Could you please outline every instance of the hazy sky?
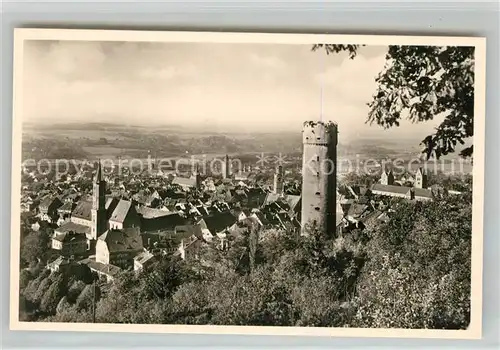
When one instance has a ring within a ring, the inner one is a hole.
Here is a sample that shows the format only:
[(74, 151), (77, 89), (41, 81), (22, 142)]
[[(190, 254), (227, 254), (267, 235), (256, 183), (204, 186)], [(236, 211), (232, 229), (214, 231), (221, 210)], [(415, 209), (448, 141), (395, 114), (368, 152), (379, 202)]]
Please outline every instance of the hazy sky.
[[(24, 121), (108, 121), (135, 124), (170, 124), (193, 125), (219, 130), (235, 129), (253, 131), (266, 128), (271, 131), (300, 130), (303, 120), (318, 120), (323, 110), (323, 119), (339, 122), (339, 133), (351, 136), (385, 133), (381, 127), (365, 125), (368, 109), (367, 104), (376, 88), (375, 78), (384, 66), (387, 47), (364, 47), (355, 59), (351, 60), (344, 54), (327, 56), (324, 52), (312, 52), (309, 45), (164, 43), (132, 43), (32, 41), (25, 43), (24, 60)], [(397, 130), (398, 137), (407, 134), (419, 135), (429, 129), (429, 125), (414, 125), (407, 123)]]

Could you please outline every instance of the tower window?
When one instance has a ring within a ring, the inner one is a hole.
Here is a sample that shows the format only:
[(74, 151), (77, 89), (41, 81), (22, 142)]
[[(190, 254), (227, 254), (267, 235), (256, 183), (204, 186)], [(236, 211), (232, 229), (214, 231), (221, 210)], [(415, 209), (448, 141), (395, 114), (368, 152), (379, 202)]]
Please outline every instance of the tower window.
[(320, 211), (320, 207), (316, 207), (314, 208), (316, 211)]
[(316, 192), (315, 194), (319, 196), (320, 194), (320, 192)]
[(318, 155), (316, 158), (316, 161), (319, 161), (320, 160)]

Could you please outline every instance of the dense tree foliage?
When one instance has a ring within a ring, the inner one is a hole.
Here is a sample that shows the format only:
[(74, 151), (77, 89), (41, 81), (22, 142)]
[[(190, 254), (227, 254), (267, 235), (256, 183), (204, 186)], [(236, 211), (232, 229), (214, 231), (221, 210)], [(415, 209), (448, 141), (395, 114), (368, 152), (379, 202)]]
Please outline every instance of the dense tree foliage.
[(42, 230), (37, 232), (33, 232), (27, 235), (23, 240), (21, 246), (21, 259), (24, 264), (35, 264), (40, 261), (45, 261), (45, 258), (49, 249), (50, 237), (46, 230)]
[[(377, 124), (385, 128), (396, 127), (400, 125), (401, 118), (405, 118), (415, 123), (429, 121), (440, 115), (444, 118), (433, 134), (426, 136), (422, 141), (424, 152), (428, 158), (433, 157), (439, 158), (455, 151), (458, 144), (464, 145), (473, 135), (474, 101), (474, 47), (402, 46), (389, 46), (386, 56), (386, 65), (376, 78), (378, 88), (374, 92), (372, 101), (368, 102), (370, 109), (367, 122)], [(319, 44), (313, 46), (313, 50), (323, 49), (329, 54), (345, 51), (349, 53), (350, 58), (354, 58), (359, 50), (359, 45), (341, 45)], [(468, 157), (473, 155), (473, 145), (461, 149), (460, 155)]]
[(90, 279), (74, 278), (73, 272), (51, 273), (45, 270), (23, 274), (21, 315), (26, 319), (39, 319), (64, 322), (91, 322), (94, 302), (96, 307), (96, 322), (131, 323), (310, 326), (347, 327), (384, 327), (462, 329), (468, 327), (470, 311), (471, 198), (470, 194), (447, 196), (432, 202), (411, 202), (399, 199), (391, 203), (393, 211), (388, 222), (329, 239), (313, 233), (310, 237), (299, 238), (278, 230), (265, 230), (258, 232), (252, 228), (230, 241), (229, 249), (221, 252), (219, 242), (202, 246), (197, 260), (184, 261), (174, 258), (163, 259), (140, 273), (125, 271), (112, 282), (97, 281), (95, 293)]

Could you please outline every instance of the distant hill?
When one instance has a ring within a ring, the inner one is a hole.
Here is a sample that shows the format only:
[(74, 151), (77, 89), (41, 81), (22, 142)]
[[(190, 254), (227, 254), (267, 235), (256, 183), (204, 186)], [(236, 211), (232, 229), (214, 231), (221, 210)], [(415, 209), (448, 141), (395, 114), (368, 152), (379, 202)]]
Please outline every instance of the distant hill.
[[(134, 125), (125, 125), (109, 123), (74, 123), (36, 124), (24, 123), (23, 128), (23, 138), (24, 150), (29, 154), (34, 148), (40, 156), (46, 152), (46, 148), (50, 148), (50, 154), (60, 154), (60, 152), (55, 152), (58, 148), (68, 150), (63, 154), (74, 153), (80, 157), (84, 155), (99, 157), (112, 157), (116, 156), (131, 157), (145, 157), (152, 152), (158, 157), (168, 157), (189, 154), (225, 154), (265, 152), (266, 153), (297, 153), (302, 151), (302, 135), (300, 131), (294, 132), (250, 133), (244, 130), (236, 132), (221, 132), (171, 125), (146, 126)], [(373, 158), (390, 157), (412, 154), (418, 155), (421, 150), (420, 139), (396, 138), (394, 133), (387, 133), (392, 137), (365, 137), (347, 138), (339, 140), (338, 151), (338, 157), (360, 156)]]

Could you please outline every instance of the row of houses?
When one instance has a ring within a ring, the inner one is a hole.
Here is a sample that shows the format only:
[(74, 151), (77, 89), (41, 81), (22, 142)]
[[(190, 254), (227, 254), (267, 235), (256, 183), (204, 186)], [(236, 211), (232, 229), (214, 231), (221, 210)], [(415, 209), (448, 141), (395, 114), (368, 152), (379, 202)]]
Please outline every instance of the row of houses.
[[(300, 207), (300, 196), (294, 196), (272, 193), (259, 186), (253, 187), (240, 180), (225, 179), (214, 185), (216, 196), (208, 196), (204, 191), (191, 192), (174, 182), (171, 187), (146, 187), (134, 193), (127, 192), (127, 196), (116, 197), (107, 193), (106, 184), (99, 167), (94, 178), (92, 195), (74, 196), (70, 199), (66, 194), (48, 195), (42, 200), (38, 215), (40, 219), (49, 221), (58, 216), (52, 240), (52, 248), (62, 255), (49, 265), (51, 269), (70, 260), (77, 260), (99, 274), (110, 278), (121, 269), (132, 269), (139, 270), (159, 256), (164, 255), (176, 255), (183, 259), (189, 259), (197, 256), (198, 249), (204, 244), (217, 244), (220, 249), (227, 249), (229, 237), (240, 234), (253, 225), (260, 227), (278, 227), (291, 230), (296, 229), (291, 222), (299, 222), (296, 217)], [(189, 189), (194, 190), (195, 185), (191, 185)]]

